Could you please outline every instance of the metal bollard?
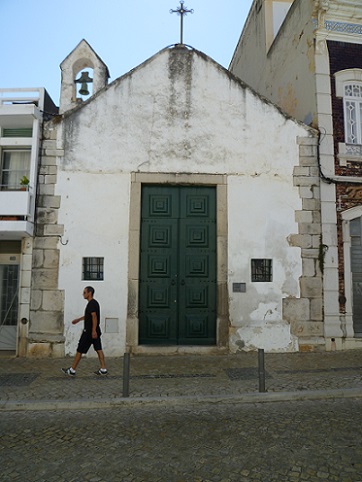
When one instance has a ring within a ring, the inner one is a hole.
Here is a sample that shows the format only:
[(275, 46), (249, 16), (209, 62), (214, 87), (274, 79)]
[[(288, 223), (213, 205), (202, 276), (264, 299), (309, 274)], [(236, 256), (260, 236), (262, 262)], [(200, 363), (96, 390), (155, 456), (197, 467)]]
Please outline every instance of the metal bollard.
[(123, 389), (122, 396), (125, 397), (129, 397), (129, 390), (130, 370), (130, 354), (128, 353), (124, 353), (123, 362)]
[(258, 349), (258, 364), (259, 384), (259, 392), (263, 392), (262, 393), (266, 392), (265, 385), (265, 370), (264, 353), (264, 349)]

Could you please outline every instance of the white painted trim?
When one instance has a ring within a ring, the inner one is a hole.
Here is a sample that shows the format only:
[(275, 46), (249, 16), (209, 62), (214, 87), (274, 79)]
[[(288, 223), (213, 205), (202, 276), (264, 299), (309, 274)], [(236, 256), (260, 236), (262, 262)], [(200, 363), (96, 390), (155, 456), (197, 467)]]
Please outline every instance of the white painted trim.
[(349, 82), (354, 81), (362, 82), (362, 69), (347, 69), (334, 73), (335, 80), (336, 92), (336, 96), (342, 98), (344, 97), (344, 84)]
[[(336, 196), (335, 185), (328, 185), (322, 182), (320, 187), (321, 201), (322, 239), (335, 240), (329, 244), (329, 249), (326, 254), (325, 261), (325, 268), (323, 280), (324, 293), (323, 297), (324, 303), (324, 335), (326, 339), (331, 338), (339, 338), (344, 336), (340, 321), (339, 304), (338, 300), (339, 296), (338, 269), (338, 258), (335, 254), (338, 248), (337, 243), (337, 222), (335, 210), (335, 202)], [(326, 106), (325, 99), (326, 95), (331, 96), (331, 91), (329, 51), (327, 45), (328, 33), (320, 30), (319, 29), (316, 33), (315, 63), (316, 67), (316, 96), (318, 115), (318, 123), (320, 130), (326, 134), (321, 138), (320, 149), (320, 160), (322, 171), (329, 177), (333, 177), (335, 173), (333, 141), (331, 142), (333, 134), (332, 108), (331, 103), (328, 106), (330, 111), (321, 113), (321, 105)], [(331, 218), (331, 212), (335, 212), (335, 219)]]

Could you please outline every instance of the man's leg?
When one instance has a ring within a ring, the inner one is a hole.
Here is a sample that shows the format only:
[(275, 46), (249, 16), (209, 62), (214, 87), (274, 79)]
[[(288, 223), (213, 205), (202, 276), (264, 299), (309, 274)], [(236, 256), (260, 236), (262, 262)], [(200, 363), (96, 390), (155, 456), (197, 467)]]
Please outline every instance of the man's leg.
[(104, 350), (96, 350), (100, 364), (100, 368), (105, 370), (106, 369), (105, 362), (105, 357), (103, 351)]
[(82, 353), (78, 351), (77, 350), (72, 366), (68, 368), (62, 368), (61, 370), (64, 374), (75, 377), (74, 376), (76, 375), (76, 368), (78, 365), (82, 357)]
[(75, 371), (82, 357), (82, 353), (81, 353), (77, 351), (71, 368)]

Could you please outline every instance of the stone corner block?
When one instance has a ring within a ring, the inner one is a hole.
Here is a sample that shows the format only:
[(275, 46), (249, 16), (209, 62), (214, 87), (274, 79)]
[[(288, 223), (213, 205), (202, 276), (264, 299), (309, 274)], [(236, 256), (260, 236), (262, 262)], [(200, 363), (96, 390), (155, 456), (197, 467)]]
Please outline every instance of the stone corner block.
[(304, 298), (322, 298), (322, 278), (320, 277), (301, 277), (300, 280), (301, 297)]
[(308, 299), (294, 298), (284, 298), (282, 304), (283, 315), (283, 319), (290, 323), (303, 320), (306, 321), (310, 319), (310, 302)]

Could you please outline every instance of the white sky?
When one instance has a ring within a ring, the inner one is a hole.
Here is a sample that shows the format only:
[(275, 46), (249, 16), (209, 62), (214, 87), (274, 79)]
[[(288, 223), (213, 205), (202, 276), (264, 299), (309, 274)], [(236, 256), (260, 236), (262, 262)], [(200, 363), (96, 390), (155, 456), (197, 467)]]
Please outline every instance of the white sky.
[[(59, 105), (60, 77), (59, 65), (84, 37), (109, 68), (112, 81), (140, 64), (166, 46), (180, 42), (180, 17), (176, 14), (170, 14), (170, 9), (176, 9), (181, 5), (178, 0), (5, 0), (0, 0), (0, 43), (1, 47), (0, 62), (0, 88), (37, 87), (45, 87), (55, 103)], [(253, 0), (185, 0), (184, 8), (193, 9), (194, 13), (184, 17), (184, 43), (202, 51), (225, 67), (228, 67)]]

